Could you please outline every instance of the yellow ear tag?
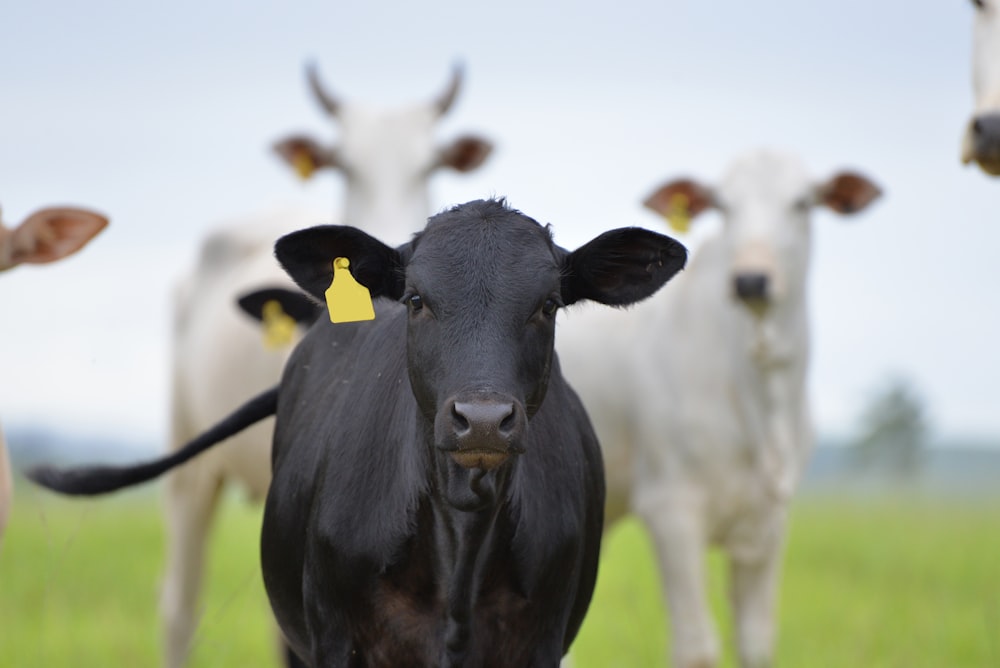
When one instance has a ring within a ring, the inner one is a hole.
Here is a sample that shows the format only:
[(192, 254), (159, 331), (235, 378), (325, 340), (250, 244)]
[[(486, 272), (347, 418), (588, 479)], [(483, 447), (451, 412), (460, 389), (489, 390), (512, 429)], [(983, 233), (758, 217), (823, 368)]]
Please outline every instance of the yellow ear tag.
[(683, 193), (676, 193), (671, 196), (666, 217), (669, 225), (675, 232), (683, 234), (688, 232), (690, 224), (689, 203), (689, 197)]
[(297, 174), (303, 181), (310, 179), (315, 170), (315, 165), (310, 155), (307, 151), (296, 151), (292, 159), (292, 164)]
[(292, 342), (296, 326), (295, 320), (284, 312), (278, 300), (269, 300), (263, 304), (262, 317), (264, 333), (264, 344), (266, 349), (275, 350), (288, 346)]
[(330, 287), (326, 290), (325, 295), (331, 322), (338, 323), (372, 320), (376, 317), (369, 290), (355, 280), (348, 268), (350, 264), (349, 259), (341, 257), (334, 260), (334, 277)]

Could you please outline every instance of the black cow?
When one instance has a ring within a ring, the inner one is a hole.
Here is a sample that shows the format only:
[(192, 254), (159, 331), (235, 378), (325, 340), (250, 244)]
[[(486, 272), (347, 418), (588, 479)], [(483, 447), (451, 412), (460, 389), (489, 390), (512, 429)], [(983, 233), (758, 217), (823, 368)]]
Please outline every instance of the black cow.
[[(553, 350), (556, 310), (585, 299), (611, 305), (628, 305), (651, 295), (685, 264), (684, 247), (667, 237), (634, 227), (606, 232), (571, 254), (553, 243), (548, 229), (497, 200), (469, 202), (434, 217), (412, 241), (394, 250), (355, 228), (322, 225), (285, 236), (275, 245), (278, 259), (300, 286), (319, 300), (331, 282), (333, 258), (348, 257), (353, 275), (377, 297), (375, 321), (334, 325), (324, 319), (312, 327), (294, 351), (278, 388), (255, 399), (216, 431), (190, 445), (190, 453), (276, 407), (272, 481), (265, 508), (261, 544), (264, 582), (277, 619), (296, 653), (313, 666), (556, 666), (576, 635), (590, 601), (596, 577), (604, 500), (603, 468), (598, 444), (582, 404), (561, 375)], [(173, 461), (138, 469), (34, 473), (44, 485), (74, 493), (94, 493), (149, 477)]]

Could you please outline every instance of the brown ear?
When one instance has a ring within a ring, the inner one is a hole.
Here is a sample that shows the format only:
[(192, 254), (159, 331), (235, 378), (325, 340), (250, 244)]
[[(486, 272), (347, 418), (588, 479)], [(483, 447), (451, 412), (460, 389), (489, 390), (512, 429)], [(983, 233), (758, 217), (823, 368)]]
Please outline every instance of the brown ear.
[(492, 152), (493, 146), (492, 142), (480, 137), (468, 135), (459, 138), (440, 150), (439, 165), (452, 168), (460, 172), (469, 172), (481, 166)]
[(881, 189), (873, 182), (866, 177), (858, 173), (845, 171), (837, 174), (828, 181), (817, 188), (817, 203), (825, 205), (835, 212), (842, 214), (851, 214), (861, 211), (882, 194)]
[(311, 138), (303, 135), (293, 135), (277, 142), (272, 146), (276, 153), (287, 163), (291, 166), (302, 179), (309, 179), (317, 169), (339, 167), (334, 151), (323, 146)]
[(26, 263), (46, 263), (58, 260), (76, 252), (108, 225), (108, 219), (97, 213), (81, 209), (62, 207), (42, 209), (32, 214), (12, 233), (11, 242), (13, 246), (11, 260), (13, 264)]
[(685, 204), (687, 217), (693, 218), (714, 205), (714, 201), (711, 190), (691, 179), (679, 179), (664, 184), (657, 189), (642, 202), (644, 206), (666, 218), (676, 214), (675, 208), (680, 197), (686, 198)]

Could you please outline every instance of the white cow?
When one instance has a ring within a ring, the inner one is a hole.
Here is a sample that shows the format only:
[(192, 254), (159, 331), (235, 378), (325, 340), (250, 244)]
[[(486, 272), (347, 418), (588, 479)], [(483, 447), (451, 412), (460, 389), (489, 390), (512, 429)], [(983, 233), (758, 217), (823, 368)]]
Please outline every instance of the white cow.
[[(107, 218), (94, 212), (76, 208), (54, 207), (36, 211), (17, 227), (9, 228), (4, 225), (0, 216), (0, 271), (5, 271), (26, 263), (36, 264), (53, 262), (76, 252), (108, 225)], [(0, 540), (3, 535), (7, 520), (12, 494), (12, 478), (10, 464), (2, 431), (0, 431)]]
[[(177, 287), (175, 314), (171, 447), (175, 449), (218, 421), (248, 397), (276, 383), (291, 347), (265, 351), (259, 325), (237, 309), (237, 296), (269, 285), (294, 287), (273, 258), (273, 243), (281, 233), (325, 222), (301, 211), (237, 221), (216, 231), (204, 241), (195, 271)], [(278, 143), (275, 150), (305, 177), (320, 168), (337, 168), (348, 178), (343, 221), (401, 243), (424, 225), (429, 212), (428, 177), (441, 166), (467, 172), (481, 165), (493, 148), (487, 140), (465, 136), (441, 148), (434, 143), (434, 132), (438, 119), (449, 110), (460, 88), (461, 72), (456, 69), (447, 90), (433, 101), (395, 110), (375, 110), (339, 101), (321, 85), (314, 69), (308, 68), (308, 81), (318, 101), (340, 126), (341, 142), (329, 148), (310, 138), (295, 135)], [(273, 419), (233, 436), (228, 443), (174, 473), (168, 481), (166, 495), (167, 559), (161, 604), (166, 640), (166, 664), (172, 668), (184, 664), (198, 620), (196, 606), (201, 582), (206, 540), (218, 495), (227, 481), (240, 482), (253, 499), (265, 496), (271, 476), (270, 454)]]
[(975, 108), (973, 116), (967, 125), (962, 144), (962, 161), (967, 164), (975, 161), (984, 172), (993, 175), (1000, 175), (1000, 0), (973, 0), (976, 9), (973, 33), (973, 86), (975, 98)]
[(810, 209), (819, 204), (844, 215), (862, 210), (880, 193), (864, 176), (845, 172), (819, 184), (811, 180), (797, 158), (773, 152), (758, 151), (737, 160), (717, 187), (682, 179), (664, 185), (644, 202), (648, 209), (683, 220), (715, 207), (724, 217), (720, 231), (700, 245), (675, 283), (621, 317), (608, 318), (595, 311), (569, 312), (556, 339), (564, 373), (582, 397), (603, 445), (608, 476), (608, 525), (630, 507), (641, 517), (654, 540), (672, 629), (674, 665), (683, 668), (715, 666), (720, 653), (705, 592), (704, 553), (709, 546), (721, 547), (730, 559), (732, 602), (741, 666), (770, 666), (774, 628), (774, 605), (788, 502), (804, 466), (812, 438), (806, 388), (809, 336), (806, 296), (810, 251)]

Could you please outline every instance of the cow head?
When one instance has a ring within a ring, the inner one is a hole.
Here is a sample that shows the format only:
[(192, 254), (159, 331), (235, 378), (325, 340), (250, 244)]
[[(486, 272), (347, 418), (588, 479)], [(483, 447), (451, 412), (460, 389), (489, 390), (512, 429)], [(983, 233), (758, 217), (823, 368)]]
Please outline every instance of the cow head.
[(7, 228), (0, 222), (0, 271), (6, 270), (23, 263), (49, 263), (63, 258), (77, 251), (107, 226), (109, 220), (100, 214), (78, 208), (54, 207), (40, 210), (32, 214), (20, 225), (14, 228)]
[(333, 147), (303, 135), (294, 135), (275, 144), (276, 152), (303, 176), (308, 176), (315, 170), (328, 168), (341, 170), (348, 182), (345, 218), (362, 229), (383, 230), (401, 225), (407, 235), (424, 221), (428, 212), (427, 177), (437, 169), (445, 166), (465, 173), (481, 166), (492, 150), (492, 144), (487, 140), (474, 136), (462, 136), (442, 147), (435, 143), (433, 132), (438, 120), (451, 108), (460, 90), (462, 78), (461, 68), (456, 67), (447, 88), (432, 100), (401, 109), (379, 111), (341, 100), (322, 84), (314, 66), (308, 66), (307, 77), (311, 90), (324, 111), (337, 121), (341, 131), (340, 145)]
[(506, 476), (512, 456), (524, 450), (524, 435), (546, 395), (552, 365), (556, 314), (560, 308), (585, 299), (611, 305), (628, 305), (650, 296), (683, 266), (687, 254), (683, 246), (668, 237), (634, 227), (608, 231), (572, 253), (554, 245), (548, 229), (497, 200), (469, 202), (433, 217), (413, 241), (394, 250), (355, 228), (334, 226), (310, 228), (281, 238), (275, 247), (278, 260), (301, 287), (320, 300), (332, 279), (333, 258), (348, 257), (355, 278), (375, 295), (402, 302), (408, 311), (407, 338), (408, 373), (420, 415), (438, 453), (437, 460), (445, 474), (448, 500), (457, 507), (477, 507), (495, 496), (497, 476)]
[(966, 129), (962, 146), (962, 161), (967, 164), (973, 162), (977, 163), (983, 171), (991, 175), (1000, 175), (1000, 0), (972, 0), (976, 10), (973, 33), (973, 86), (975, 98), (975, 112)]
[(851, 214), (862, 210), (881, 194), (879, 188), (861, 174), (842, 171), (825, 182), (816, 183), (812, 181), (799, 161), (794, 157), (761, 150), (744, 157), (734, 163), (720, 185), (712, 188), (689, 179), (673, 181), (659, 187), (643, 204), (663, 216), (672, 216), (679, 199), (692, 219), (710, 208), (717, 208), (724, 217), (723, 245), (729, 272), (729, 288), (734, 299), (760, 318), (781, 303), (802, 298), (809, 261), (810, 239), (809, 214), (814, 205), (823, 205), (840, 214)]

